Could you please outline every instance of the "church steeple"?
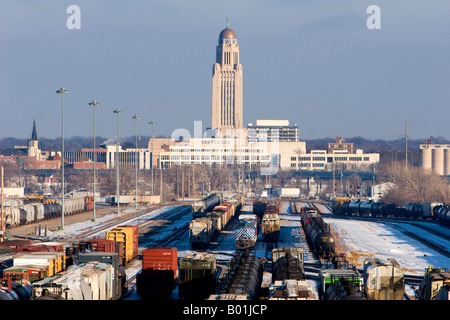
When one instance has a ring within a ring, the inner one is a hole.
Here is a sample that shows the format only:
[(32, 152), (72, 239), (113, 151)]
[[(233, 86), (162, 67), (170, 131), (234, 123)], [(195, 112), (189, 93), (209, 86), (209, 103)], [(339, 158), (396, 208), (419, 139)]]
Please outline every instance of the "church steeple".
[(33, 122), (33, 127), (31, 139), (29, 140), (28, 141), (28, 146), (27, 155), (31, 157), (33, 157), (37, 160), (40, 160), (40, 154), (38, 138), (37, 134), (36, 123), (35, 118)]
[(37, 141), (38, 139), (36, 126), (36, 122), (34, 118), (33, 127), (31, 140)]

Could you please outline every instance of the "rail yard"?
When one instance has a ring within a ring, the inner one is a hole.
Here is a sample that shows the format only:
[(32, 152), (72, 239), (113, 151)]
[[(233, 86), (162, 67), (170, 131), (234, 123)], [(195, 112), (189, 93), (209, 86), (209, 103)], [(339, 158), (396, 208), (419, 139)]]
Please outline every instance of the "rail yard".
[[(127, 207), (118, 215), (112, 207), (102, 207), (96, 223), (81, 217), (83, 211), (89, 213), (91, 208), (77, 209), (73, 216), (80, 215), (78, 221), (68, 221), (64, 231), (52, 226), (58, 218), (40, 219), (37, 223), (48, 226), (43, 233), (34, 225), (17, 218), (18, 224), (8, 229), (13, 237), (0, 243), (3, 287), (0, 292), (0, 300), (160, 300), (168, 301), (235, 300), (259, 301), (284, 300), (448, 300), (450, 275), (447, 268), (450, 264), (450, 245), (448, 226), (426, 219), (402, 219), (368, 216), (364, 214), (344, 214), (335, 208), (334, 203), (292, 199), (247, 199), (237, 193), (229, 196), (212, 194), (202, 200), (177, 202), (164, 205), (148, 205), (137, 208)], [(27, 206), (27, 219), (31, 219), (30, 210)]]

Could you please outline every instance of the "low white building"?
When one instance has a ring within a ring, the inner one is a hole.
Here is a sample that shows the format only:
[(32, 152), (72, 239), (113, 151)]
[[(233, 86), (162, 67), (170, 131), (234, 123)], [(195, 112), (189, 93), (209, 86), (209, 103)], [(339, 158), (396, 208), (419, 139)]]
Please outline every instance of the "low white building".
[(380, 161), (380, 157), (379, 153), (364, 153), (362, 149), (357, 149), (355, 153), (349, 153), (346, 151), (334, 151), (333, 153), (329, 153), (325, 150), (313, 150), (309, 153), (297, 154), (285, 154), (281, 156), (286, 158), (283, 162), (283, 167), (286, 167), (288, 161), (290, 169), (295, 170), (318, 171), (347, 170), (368, 170), (372, 166)]

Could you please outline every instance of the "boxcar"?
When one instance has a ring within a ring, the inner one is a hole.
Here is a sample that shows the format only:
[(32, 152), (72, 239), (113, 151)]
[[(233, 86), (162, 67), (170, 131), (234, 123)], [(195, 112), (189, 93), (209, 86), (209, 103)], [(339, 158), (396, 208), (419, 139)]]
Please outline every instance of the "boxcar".
[(145, 299), (148, 298), (165, 298), (171, 294), (176, 285), (178, 278), (178, 268), (177, 249), (174, 247), (157, 247), (145, 249), (142, 254), (142, 271), (137, 276), (137, 295)]

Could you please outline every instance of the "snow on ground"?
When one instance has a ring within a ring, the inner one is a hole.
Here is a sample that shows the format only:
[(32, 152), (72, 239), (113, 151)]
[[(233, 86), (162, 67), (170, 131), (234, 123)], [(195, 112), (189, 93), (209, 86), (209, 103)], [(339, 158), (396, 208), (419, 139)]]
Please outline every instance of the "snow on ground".
[[(376, 257), (389, 258), (395, 258), (406, 273), (422, 274), (429, 265), (436, 267), (450, 268), (450, 259), (438, 253), (419, 242), (405, 235), (401, 232), (393, 228), (377, 222), (339, 219), (328, 217), (324, 219), (338, 235), (348, 249), (367, 254), (373, 253)], [(417, 234), (424, 234), (429, 239), (431, 239), (431, 235), (424, 230), (417, 228), (413, 231)], [(441, 245), (445, 245), (448, 250), (450, 247), (450, 242), (441, 239)], [(362, 263), (365, 257), (360, 257)]]
[[(112, 213), (114, 214), (107, 215), (101, 218), (97, 218), (95, 222), (89, 220), (64, 226), (64, 230), (60, 230), (54, 231), (47, 230), (48, 239), (60, 239), (66, 237), (71, 237), (83, 233), (100, 226), (102, 224), (114, 219), (120, 218), (120, 215)], [(133, 225), (137, 225), (148, 220), (155, 219), (159, 215), (164, 213), (169, 210), (173, 210), (174, 206), (167, 206), (162, 208), (154, 210), (131, 221), (126, 224)], [(123, 211), (124, 213), (136, 212), (137, 210), (133, 208), (130, 208)], [(95, 236), (104, 236), (105, 232), (104, 230)], [(118, 223), (119, 226), (122, 223)]]
[[(384, 224), (373, 221), (364, 221), (333, 218), (325, 215), (324, 219), (339, 236), (348, 249), (367, 254), (373, 253), (376, 257), (393, 258), (397, 260), (403, 269), (405, 273), (422, 274), (427, 267), (431, 265), (435, 267), (450, 268), (450, 259), (440, 254), (421, 243), (407, 236), (400, 231)], [(450, 241), (441, 238), (417, 226), (417, 224), (423, 224), (430, 228), (438, 231), (442, 233), (449, 233), (449, 229), (444, 226), (424, 221), (410, 223), (402, 223), (401, 227), (407, 230), (439, 244), (450, 251)], [(330, 210), (320, 204), (316, 204), (319, 210), (326, 214), (331, 214)], [(363, 264), (364, 257), (359, 259)]]

